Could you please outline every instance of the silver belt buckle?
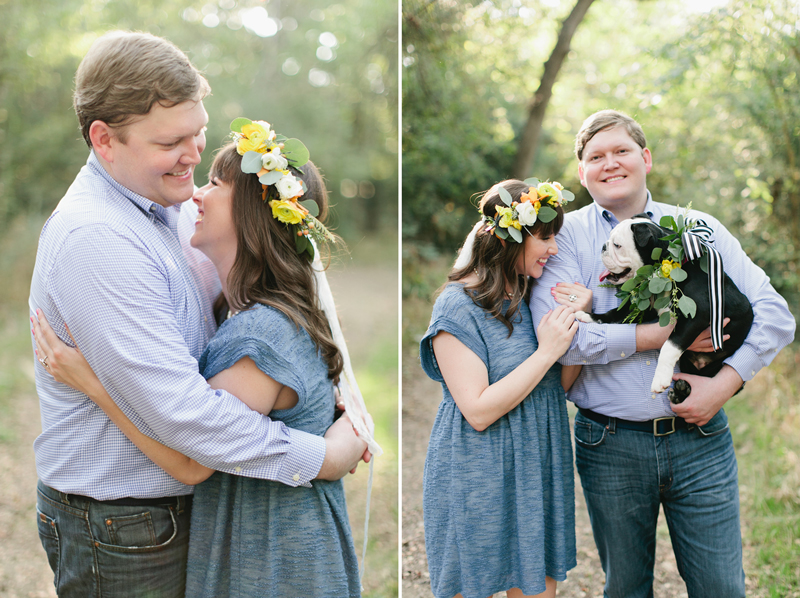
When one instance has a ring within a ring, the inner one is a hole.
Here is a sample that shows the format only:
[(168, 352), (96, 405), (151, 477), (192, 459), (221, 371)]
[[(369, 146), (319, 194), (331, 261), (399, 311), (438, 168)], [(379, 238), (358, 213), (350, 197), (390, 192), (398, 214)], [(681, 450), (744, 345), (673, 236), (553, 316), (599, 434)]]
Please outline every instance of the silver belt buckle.
[[(659, 437), (669, 435), (675, 432), (676, 428), (675, 427), (675, 417), (664, 417), (658, 418), (653, 420), (653, 430), (654, 436)], [(672, 429), (664, 433), (658, 433), (658, 422), (667, 420), (671, 420), (672, 424)]]

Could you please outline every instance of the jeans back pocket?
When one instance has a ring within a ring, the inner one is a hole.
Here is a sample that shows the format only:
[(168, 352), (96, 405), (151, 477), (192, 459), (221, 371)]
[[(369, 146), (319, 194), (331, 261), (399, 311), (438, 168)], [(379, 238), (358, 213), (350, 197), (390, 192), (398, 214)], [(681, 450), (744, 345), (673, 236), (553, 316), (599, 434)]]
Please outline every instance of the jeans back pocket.
[(49, 564), (54, 574), (54, 585), (58, 589), (59, 579), (60, 547), (58, 528), (55, 519), (54, 519), (43, 513), (37, 508), (36, 512), (39, 537), (48, 559)]

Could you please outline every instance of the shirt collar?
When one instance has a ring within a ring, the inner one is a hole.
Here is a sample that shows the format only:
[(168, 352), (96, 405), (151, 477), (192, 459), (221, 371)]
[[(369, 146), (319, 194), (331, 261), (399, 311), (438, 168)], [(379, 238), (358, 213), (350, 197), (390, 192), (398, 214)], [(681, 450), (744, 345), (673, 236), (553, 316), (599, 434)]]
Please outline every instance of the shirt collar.
[[(603, 221), (608, 222), (612, 227), (619, 223), (619, 221), (613, 213), (603, 208), (594, 201), (593, 205), (599, 218)], [(647, 189), (647, 197), (644, 212), (652, 219), (654, 215), (655, 205), (651, 193)]]
[(177, 220), (180, 213), (181, 204), (173, 205), (169, 209), (138, 194), (119, 183), (103, 168), (92, 149), (86, 164), (92, 169), (108, 183), (112, 187), (146, 214), (152, 213), (160, 220), (172, 228)]

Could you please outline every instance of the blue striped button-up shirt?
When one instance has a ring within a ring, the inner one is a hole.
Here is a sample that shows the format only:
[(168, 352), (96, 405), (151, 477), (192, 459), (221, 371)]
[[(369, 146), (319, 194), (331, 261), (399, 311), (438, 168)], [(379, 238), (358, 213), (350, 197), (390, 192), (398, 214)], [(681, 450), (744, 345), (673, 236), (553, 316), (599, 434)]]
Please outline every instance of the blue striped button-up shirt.
[[(130, 191), (113, 180), (92, 154), (44, 227), (40, 238), (29, 303), (31, 312), (40, 307), (61, 339), (68, 339), (65, 321), (95, 373), (118, 405), (142, 432), (214, 469), (245, 476), (275, 480), (291, 486), (306, 485), (317, 475), (325, 455), (325, 439), (289, 428), (254, 411), (226, 391), (211, 389), (198, 371), (198, 359), (216, 328), (210, 306), (221, 288), (213, 264), (189, 245), (197, 210), (191, 201), (167, 209)], [(150, 498), (188, 494), (193, 490), (166, 474), (134, 446), (89, 398), (59, 383), (37, 362), (36, 384), (41, 406), (42, 433), (34, 443), (38, 478), (57, 490), (108, 500), (125, 497)]]
[[(582, 324), (569, 349), (559, 361), (565, 365), (584, 365), (582, 372), (569, 393), (569, 397), (576, 405), (608, 416), (639, 421), (674, 415), (666, 392), (653, 396), (650, 390), (658, 359), (658, 350), (636, 352), (636, 326), (619, 324)], [(688, 217), (703, 220), (714, 230), (715, 246), (722, 256), (725, 271), (753, 305), (755, 319), (744, 345), (725, 361), (746, 381), (771, 362), (777, 352), (794, 339), (795, 323), (786, 302), (774, 289), (765, 273), (748, 258), (738, 241), (713, 217), (693, 210)], [(542, 276), (534, 284), (530, 305), (535, 322), (539, 322), (546, 312), (557, 305), (549, 292), (559, 282), (580, 282), (593, 291), (593, 312), (604, 313), (619, 306), (616, 289), (600, 287), (599, 277), (604, 268), (600, 258), (601, 250), (617, 220), (612, 213), (593, 203), (585, 208), (566, 214), (565, 223), (557, 237), (558, 255), (550, 258)], [(654, 202), (648, 193), (645, 210), (656, 223), (663, 215), (676, 215), (675, 206)]]

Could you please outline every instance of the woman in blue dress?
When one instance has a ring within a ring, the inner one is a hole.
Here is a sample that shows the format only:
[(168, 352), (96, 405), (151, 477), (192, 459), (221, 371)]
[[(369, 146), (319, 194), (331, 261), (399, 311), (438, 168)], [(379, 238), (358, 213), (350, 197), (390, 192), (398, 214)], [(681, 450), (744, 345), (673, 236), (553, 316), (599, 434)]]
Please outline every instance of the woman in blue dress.
[(569, 304), (560, 306), (544, 317), (535, 333), (527, 303), (531, 280), (540, 277), (548, 258), (558, 252), (554, 237), (563, 222), (562, 204), (572, 196), (557, 184), (509, 180), (493, 186), (480, 200), (481, 221), (475, 226), (434, 306), (431, 321), (420, 347), (422, 367), (429, 376), (442, 384), (443, 396), (431, 434), (425, 466), (423, 498), (426, 550), (433, 592), (436, 598), (483, 598), (504, 590), (510, 598), (555, 595), (556, 585), (576, 563), (572, 453), (561, 370), (556, 361), (568, 347), (578, 327), (573, 312), (592, 304), (589, 290), (573, 286)]
[[(334, 384), (343, 370), (343, 358), (333, 338), (326, 316), (317, 304), (317, 291), (311, 259), (315, 253), (310, 238), (319, 243), (335, 239), (315, 216), (327, 209), (327, 195), (320, 175), (300, 141), (277, 138), (267, 122), (238, 119), (232, 123), (234, 141), (221, 149), (210, 169), (209, 182), (192, 197), (199, 209), (196, 231), (190, 243), (212, 259), (224, 288), (214, 308), (221, 325), (198, 362), (201, 373), (213, 388), (227, 389), (251, 408), (299, 430), (322, 436), (333, 423), (335, 410)], [(276, 482), (216, 472), (142, 434), (114, 403), (77, 350), (70, 352), (62, 342), (60, 355), (71, 355), (71, 363), (50, 361), (54, 376), (90, 396), (143, 452), (176, 479), (196, 486), (192, 514), (186, 596), (246, 598), (274, 596), (313, 598), (361, 596), (358, 565), (349, 524), (342, 481), (314, 480), (312, 486), (293, 488)], [(53, 356), (52, 346), (60, 342), (45, 323), (37, 338), (38, 348)], [(73, 377), (65, 379), (58, 375), (71, 368)]]

